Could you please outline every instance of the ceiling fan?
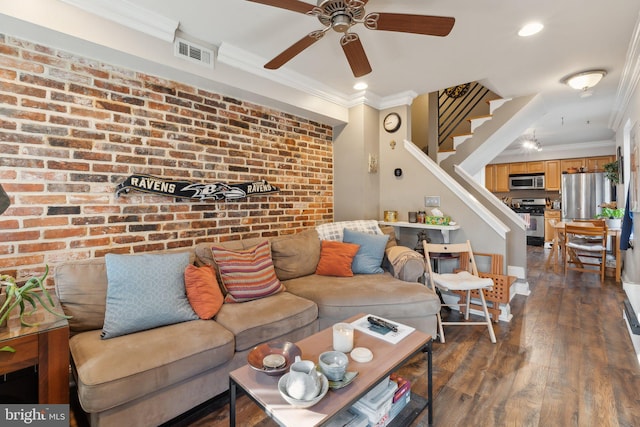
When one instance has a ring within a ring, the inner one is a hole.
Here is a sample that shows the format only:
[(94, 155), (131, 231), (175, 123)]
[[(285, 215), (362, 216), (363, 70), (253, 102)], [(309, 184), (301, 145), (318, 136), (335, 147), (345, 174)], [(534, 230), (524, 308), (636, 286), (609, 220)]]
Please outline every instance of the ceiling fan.
[(252, 2), (259, 3), (317, 17), (320, 22), (326, 27), (321, 30), (313, 31), (292, 45), (263, 66), (268, 69), (278, 69), (283, 65), (324, 36), (329, 29), (343, 34), (340, 41), (343, 50), (355, 77), (360, 77), (372, 72), (370, 64), (359, 37), (356, 33), (350, 32), (352, 25), (363, 24), (367, 29), (410, 33), (443, 37), (449, 34), (455, 22), (455, 18), (423, 15), (392, 13), (370, 13), (365, 15), (365, 6), (369, 0), (318, 0), (317, 6), (298, 0), (247, 0)]

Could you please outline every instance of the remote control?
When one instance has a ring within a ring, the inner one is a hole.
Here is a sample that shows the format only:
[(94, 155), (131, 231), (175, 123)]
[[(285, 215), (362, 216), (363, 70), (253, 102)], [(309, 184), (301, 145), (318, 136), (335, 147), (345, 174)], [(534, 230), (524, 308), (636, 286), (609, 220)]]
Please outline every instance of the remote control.
[(397, 326), (386, 321), (382, 319), (372, 316), (368, 316), (367, 318), (368, 322), (374, 325), (388, 329), (394, 332), (397, 332), (398, 330)]

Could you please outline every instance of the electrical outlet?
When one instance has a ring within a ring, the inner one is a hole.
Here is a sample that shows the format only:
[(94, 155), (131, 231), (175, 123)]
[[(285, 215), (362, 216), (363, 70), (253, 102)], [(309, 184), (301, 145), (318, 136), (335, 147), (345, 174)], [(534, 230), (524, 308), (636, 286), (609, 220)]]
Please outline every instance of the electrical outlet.
[(425, 207), (439, 207), (440, 205), (440, 196), (425, 196), (424, 200), (425, 202)]

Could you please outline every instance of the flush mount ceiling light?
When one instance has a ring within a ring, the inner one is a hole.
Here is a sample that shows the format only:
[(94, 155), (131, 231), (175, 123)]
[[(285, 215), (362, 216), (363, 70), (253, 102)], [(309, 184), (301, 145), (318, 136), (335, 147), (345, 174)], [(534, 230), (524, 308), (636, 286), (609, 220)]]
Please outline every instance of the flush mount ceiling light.
[(540, 32), (544, 27), (543, 23), (537, 22), (532, 22), (525, 25), (518, 31), (518, 35), (522, 37), (528, 37), (536, 34)]
[(353, 89), (356, 90), (364, 90), (368, 88), (368, 84), (364, 82), (359, 82), (355, 84), (354, 83)]
[(561, 81), (566, 84), (572, 88), (577, 90), (586, 91), (598, 84), (603, 77), (607, 74), (605, 70), (591, 70), (585, 71), (570, 75)]

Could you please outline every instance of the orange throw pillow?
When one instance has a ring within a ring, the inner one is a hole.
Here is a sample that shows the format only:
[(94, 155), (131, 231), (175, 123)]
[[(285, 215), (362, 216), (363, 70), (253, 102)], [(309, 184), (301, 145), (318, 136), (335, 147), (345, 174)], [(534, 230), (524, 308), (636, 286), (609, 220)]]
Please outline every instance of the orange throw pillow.
[(346, 243), (338, 241), (322, 240), (320, 258), (315, 274), (329, 276), (350, 277), (354, 275), (351, 268), (352, 262), (361, 245), (350, 243)]
[(185, 286), (188, 300), (194, 310), (200, 319), (211, 319), (220, 309), (223, 303), (223, 296), (216, 279), (216, 275), (213, 267), (207, 265), (200, 267), (193, 265), (188, 265), (185, 270)]

